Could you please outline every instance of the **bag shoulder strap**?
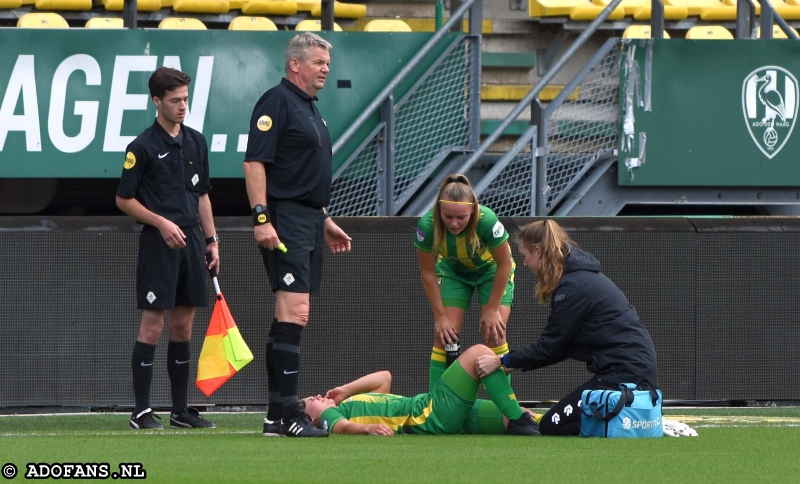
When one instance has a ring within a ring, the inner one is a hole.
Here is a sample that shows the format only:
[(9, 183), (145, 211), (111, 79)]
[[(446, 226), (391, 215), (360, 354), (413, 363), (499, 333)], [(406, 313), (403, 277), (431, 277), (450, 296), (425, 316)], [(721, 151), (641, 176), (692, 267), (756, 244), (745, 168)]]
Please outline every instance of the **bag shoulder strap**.
[(658, 401), (658, 394), (655, 387), (648, 382), (647, 380), (643, 380), (638, 386), (639, 389), (644, 390), (648, 390), (651, 396), (652, 404), (653, 408), (657, 405)]
[(618, 415), (624, 407), (634, 400), (634, 393), (629, 389), (623, 387), (620, 391), (620, 397), (615, 407), (604, 416), (596, 410), (592, 411), (593, 416), (598, 419), (604, 421), (609, 421)]

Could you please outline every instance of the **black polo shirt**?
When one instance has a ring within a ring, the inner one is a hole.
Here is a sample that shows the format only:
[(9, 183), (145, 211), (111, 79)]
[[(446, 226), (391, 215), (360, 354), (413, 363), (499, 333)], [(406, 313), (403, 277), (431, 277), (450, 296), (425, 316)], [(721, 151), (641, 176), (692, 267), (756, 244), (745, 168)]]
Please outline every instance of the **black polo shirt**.
[(267, 194), (269, 199), (292, 200), (317, 208), (325, 207), (330, 203), (332, 147), (331, 139), (326, 125), (314, 103), (318, 98), (310, 96), (290, 81), (283, 78), (280, 84), (264, 93), (255, 106), (251, 120), (245, 160), (265, 163), (268, 180)]
[(211, 190), (209, 174), (207, 142), (200, 132), (181, 124), (183, 136), (180, 142), (169, 135), (157, 121), (128, 145), (123, 169), (117, 193), (122, 198), (135, 198), (151, 211), (166, 218), (182, 228), (199, 224), (199, 197)]

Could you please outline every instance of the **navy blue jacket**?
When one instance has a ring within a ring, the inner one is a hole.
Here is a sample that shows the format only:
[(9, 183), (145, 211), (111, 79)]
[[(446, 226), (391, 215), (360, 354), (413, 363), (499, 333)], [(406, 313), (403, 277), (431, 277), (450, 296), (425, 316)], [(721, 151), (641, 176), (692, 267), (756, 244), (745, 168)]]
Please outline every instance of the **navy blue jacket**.
[(552, 297), (550, 314), (546, 325), (536, 343), (524, 349), (510, 353), (507, 360), (511, 368), (520, 368), (526, 371), (549, 366), (569, 358), (587, 363), (588, 370), (600, 378), (614, 384), (628, 382), (637, 384), (647, 380), (653, 387), (658, 387), (658, 373), (655, 349), (649, 334), (639, 318), (635, 309), (616, 285), (600, 272), (600, 263), (593, 255), (576, 248), (572, 247), (565, 262), (564, 273)]

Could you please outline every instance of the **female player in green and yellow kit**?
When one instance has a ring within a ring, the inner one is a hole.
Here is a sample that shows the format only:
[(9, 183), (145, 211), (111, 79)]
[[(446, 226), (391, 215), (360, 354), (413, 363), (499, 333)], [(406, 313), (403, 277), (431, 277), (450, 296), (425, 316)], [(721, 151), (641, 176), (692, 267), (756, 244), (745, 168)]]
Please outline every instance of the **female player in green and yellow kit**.
[(434, 313), (434, 344), (431, 356), (429, 378), (429, 391), (433, 389), (447, 367), (445, 346), (457, 343), (466, 311), (469, 306), (474, 290), (478, 290), (480, 309), (480, 328), (484, 343), (497, 355), (507, 354), (506, 328), (513, 298), (515, 265), (508, 240), (508, 234), (503, 225), (489, 208), (480, 205), (467, 177), (460, 174), (448, 175), (442, 183), (432, 210), (419, 220), (414, 243), (418, 250), (418, 260), (424, 290)]
[[(443, 374), (431, 392), (408, 397), (391, 394), (391, 374), (387, 371), (372, 373), (347, 384), (328, 391), (325, 396), (308, 397), (301, 402), (307, 421), (332, 434), (361, 434), (390, 436), (398, 434), (438, 435), (503, 433), (513, 435), (540, 436), (534, 413), (520, 407), (502, 367), (480, 379), (476, 372), (476, 360), (483, 356), (494, 356), (493, 351), (482, 345), (475, 345), (463, 353)], [(481, 383), (491, 401), (476, 400)], [(480, 407), (486, 407), (488, 411), (480, 411)]]

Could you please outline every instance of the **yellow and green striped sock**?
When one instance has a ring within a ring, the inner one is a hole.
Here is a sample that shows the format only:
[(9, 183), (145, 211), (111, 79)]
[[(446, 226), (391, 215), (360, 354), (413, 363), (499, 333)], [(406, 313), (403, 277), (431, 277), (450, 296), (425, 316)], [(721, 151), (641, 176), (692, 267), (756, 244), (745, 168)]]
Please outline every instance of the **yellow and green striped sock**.
[(429, 371), (429, 392), (432, 392), (434, 387), (441, 377), (447, 368), (446, 363), (446, 352), (433, 346), (431, 355)]

